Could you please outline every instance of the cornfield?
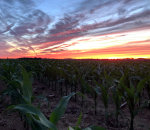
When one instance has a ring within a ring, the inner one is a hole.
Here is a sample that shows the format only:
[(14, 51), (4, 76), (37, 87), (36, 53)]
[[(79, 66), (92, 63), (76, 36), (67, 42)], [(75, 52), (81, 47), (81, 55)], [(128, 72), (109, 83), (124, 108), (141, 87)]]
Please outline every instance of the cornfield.
[[(122, 60), (74, 60), (70, 59), (66, 60), (42, 59), (15, 59), (17, 60), (8, 59), (6, 60), (0, 60), (0, 80), (5, 87), (0, 89), (0, 99), (1, 105), (4, 109), (2, 113), (6, 113), (6, 115), (10, 113), (17, 113), (17, 115), (21, 121), (24, 129), (31, 130), (55, 130), (59, 129), (78, 130), (132, 130), (137, 129), (146, 130), (150, 128), (150, 126), (145, 126), (137, 127), (136, 117), (138, 117), (142, 111), (146, 111), (145, 115), (150, 116), (150, 60), (139, 59), (137, 60), (130, 59)], [(66, 115), (66, 111), (69, 111), (74, 112), (76, 116), (74, 124), (68, 122), (62, 129), (60, 124), (61, 120), (67, 120)], [(58, 103), (54, 105), (54, 108), (51, 107), (51, 100), (59, 99)], [(44, 85), (46, 87), (41, 87), (40, 93), (38, 91), (35, 83)], [(88, 124), (84, 123), (85, 117), (85, 116), (90, 117)], [(9, 98), (9, 102), (3, 106), (6, 98)], [(98, 118), (98, 121), (93, 124), (89, 123)], [(50, 110), (49, 113), (44, 112), (43, 109)], [(43, 102), (46, 103), (45, 107), (41, 107)], [(70, 104), (76, 104), (73, 108)], [(52, 93), (48, 93), (50, 89)], [(42, 95), (41, 94), (43, 92), (47, 92)], [(79, 106), (75, 109), (74, 107)]]

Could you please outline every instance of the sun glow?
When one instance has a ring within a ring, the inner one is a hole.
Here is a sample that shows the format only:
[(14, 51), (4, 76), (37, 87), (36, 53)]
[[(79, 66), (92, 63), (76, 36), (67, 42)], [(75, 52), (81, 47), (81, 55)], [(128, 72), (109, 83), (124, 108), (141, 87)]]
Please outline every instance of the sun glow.
[[(133, 44), (138, 45), (137, 41), (144, 41), (149, 40), (150, 34), (150, 29), (146, 29), (148, 30), (143, 30), (127, 32), (123, 33), (112, 34), (100, 36), (84, 37), (81, 41), (81, 37), (80, 39), (74, 39), (68, 42), (66, 42), (66, 44), (70, 44), (70, 45), (70, 46), (65, 49), (69, 50), (87, 50), (98, 49), (111, 47), (115, 46), (117, 47), (119, 45), (127, 45), (128, 43), (128, 46), (133, 45)], [(140, 43), (140, 45), (146, 43), (142, 42), (144, 43)], [(150, 44), (150, 42), (149, 42), (145, 44)], [(73, 43), (75, 44), (71, 45), (72, 43)]]
[[(47, 43), (43, 43), (43, 45), (37, 46), (32, 46), (36, 49), (37, 56), (41, 57), (52, 58), (57, 58), (61, 59), (65, 58), (86, 59), (111, 59), (132, 58), (150, 58), (150, 53), (149, 55), (150, 49), (150, 29), (141, 29), (137, 30), (134, 30), (126, 32), (118, 33), (112, 33), (104, 35), (92, 36), (87, 36), (76, 38), (73, 39), (69, 41), (63, 42), (61, 44), (57, 44)], [(34, 54), (33, 51), (30, 51), (30, 56), (35, 56), (35, 52)]]

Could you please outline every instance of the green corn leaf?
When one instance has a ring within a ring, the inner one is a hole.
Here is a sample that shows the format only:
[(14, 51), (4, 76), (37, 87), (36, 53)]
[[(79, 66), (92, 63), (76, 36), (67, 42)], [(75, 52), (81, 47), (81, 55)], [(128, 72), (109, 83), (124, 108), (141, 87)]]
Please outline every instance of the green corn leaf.
[(50, 121), (54, 124), (56, 125), (59, 120), (64, 114), (67, 107), (69, 101), (71, 97), (75, 95), (74, 91), (73, 93), (69, 94), (71, 95), (65, 96), (62, 98), (57, 106), (51, 114), (50, 117)]
[(84, 98), (85, 99), (88, 97), (84, 96), (86, 95), (81, 92), (77, 92), (76, 94)]
[(69, 126), (68, 130), (76, 130), (70, 126)]
[(133, 96), (132, 91), (130, 88), (126, 87), (124, 89), (126, 93), (128, 98), (131, 98)]
[(125, 81), (126, 75), (124, 75), (120, 78), (119, 83), (119, 84), (118, 88), (121, 94), (124, 95), (124, 88), (126, 88)]
[(73, 127), (69, 126), (68, 130), (83, 130), (81, 128), (77, 127)]
[(22, 89), (23, 91), (23, 96), (26, 102), (29, 102), (27, 103), (31, 104), (32, 92), (32, 82), (30, 76), (32, 74), (28, 73), (22, 66), (23, 83)]
[(12, 109), (18, 110), (25, 113), (26, 114), (30, 114), (35, 116), (39, 118), (36, 120), (41, 122), (40, 123), (44, 126), (53, 130), (57, 130), (56, 126), (47, 119), (41, 111), (32, 105), (26, 104), (20, 104), (15, 106), (9, 107)]
[[(33, 130), (48, 130), (48, 128), (44, 126), (43, 125), (40, 121), (36, 119), (32, 116), (33, 120), (33, 122), (31, 119), (30, 125), (32, 129)], [(52, 130), (51, 128), (50, 130)]]
[(81, 124), (82, 116), (82, 112), (81, 112), (78, 118), (75, 128), (75, 130), (79, 130), (80, 129), (79, 126)]
[(137, 88), (137, 93), (139, 94), (142, 90), (144, 87), (144, 86), (148, 79), (146, 78), (142, 80), (138, 83)]

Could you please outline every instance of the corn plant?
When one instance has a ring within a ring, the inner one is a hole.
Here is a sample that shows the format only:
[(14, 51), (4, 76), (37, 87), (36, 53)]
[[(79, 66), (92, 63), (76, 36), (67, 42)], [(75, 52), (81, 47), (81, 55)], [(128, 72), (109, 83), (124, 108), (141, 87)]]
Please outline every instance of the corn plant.
[(62, 98), (57, 106), (51, 114), (49, 120), (45, 117), (43, 113), (36, 107), (31, 104), (21, 104), (10, 106), (9, 109), (19, 110), (17, 111), (22, 112), (22, 114), (26, 115), (27, 123), (31, 126), (33, 130), (49, 130), (47, 129), (53, 130), (57, 130), (57, 127), (56, 126), (58, 122), (63, 115), (66, 109), (68, 103), (70, 99), (75, 93), (72, 93), (68, 96), (66, 96)]
[[(85, 79), (82, 78), (84, 77), (80, 77), (81, 89), (81, 93), (83, 94), (81, 103), (82, 111), (84, 111), (84, 104), (85, 94), (89, 94), (93, 97), (96, 98), (94, 97), (96, 92), (95, 91), (93, 87), (91, 87)], [(96, 103), (95, 105), (95, 114), (96, 112)]]
[(23, 78), (22, 83), (20, 80), (21, 87), (20, 91), (24, 100), (23, 99), (23, 104), (12, 105), (8, 108), (11, 109), (16, 110), (20, 112), (25, 118), (26, 122), (31, 126), (33, 130), (45, 130), (49, 129), (56, 130), (56, 125), (59, 120), (64, 113), (66, 109), (68, 103), (70, 99), (76, 93), (72, 93), (68, 96), (63, 97), (60, 102), (51, 114), (50, 117), (49, 121), (44, 115), (38, 108), (33, 105), (32, 104), (32, 87), (31, 74), (28, 72), (22, 67), (22, 72)]
[(112, 84), (112, 80), (109, 74), (108, 75), (104, 69), (104, 79), (102, 79), (102, 83), (101, 84), (96, 81), (94, 82), (98, 85), (96, 86), (100, 88), (100, 91), (99, 92), (97, 91), (96, 90), (97, 94), (101, 94), (100, 95), (102, 99), (103, 105), (104, 103), (105, 113), (105, 121), (107, 125), (108, 117), (108, 108), (109, 94), (109, 90)]
[(136, 87), (134, 86), (133, 85), (131, 81), (130, 82), (130, 86), (123, 85), (124, 83), (123, 84), (123, 79), (127, 77), (123, 76), (123, 78), (120, 83), (120, 85), (121, 83), (124, 91), (124, 93), (122, 93), (124, 98), (125, 98), (126, 101), (129, 109), (130, 115), (130, 130), (134, 130), (134, 119), (136, 115), (137, 115), (140, 108), (140, 106), (138, 106), (138, 103), (140, 98), (139, 96), (142, 91), (142, 89), (143, 89), (147, 79), (146, 78), (140, 81), (139, 82)]
[(113, 100), (115, 104), (115, 113), (116, 123), (117, 128), (118, 126), (119, 119), (118, 119), (120, 112), (121, 101), (122, 97), (118, 89), (119, 88), (114, 88), (112, 92), (113, 92), (113, 97), (112, 95), (113, 99)]
[(23, 114), (21, 115), (25, 115), (26, 116), (26, 120), (28, 124), (32, 127), (33, 130), (46, 130), (48, 129), (57, 130), (56, 126), (48, 120), (40, 110), (31, 104), (17, 104), (19, 105), (15, 105), (8, 108), (11, 109), (9, 108), (16, 110), (17, 110)]
[(63, 114), (70, 98), (75, 94), (73, 93), (67, 97), (64, 97), (60, 102), (58, 106), (52, 114), (50, 120), (51, 118), (51, 121), (47, 120), (47, 119), (44, 115), (39, 109), (32, 105), (32, 88), (31, 73), (28, 73), (22, 66), (22, 70), (23, 80), (21, 81), (17, 81), (19, 82), (21, 87), (19, 89), (20, 94), (22, 94), (22, 102), (23, 104), (12, 105), (8, 108), (11, 109), (17, 110), (23, 115), (21, 116), (25, 116), (25, 119), (28, 124), (32, 127), (32, 129), (36, 130), (38, 129), (42, 130), (49, 128), (53, 130), (56, 130), (56, 126), (52, 123), (56, 123), (60, 118)]
[[(20, 72), (17, 64), (15, 67), (15, 64), (12, 64), (12, 65), (8, 63), (6, 64), (7, 63), (3, 64), (1, 69), (2, 69), (1, 73), (0, 74), (0, 80), (1, 80), (5, 83), (6, 87), (6, 89), (1, 92), (2, 97), (3, 96), (6, 95), (10, 97), (11, 99), (11, 103), (14, 104), (19, 102), (23, 99), (21, 99), (22, 97), (20, 93), (20, 88), (21, 90), (20, 84), (16, 79)], [(17, 68), (18, 70), (16, 73)]]
[(146, 88), (148, 96), (148, 106), (150, 110), (150, 76), (148, 76), (148, 79), (146, 84)]
[[(150, 81), (146, 80), (145, 77), (148, 77), (150, 66), (149, 62), (145, 61), (137, 60), (78, 60), (50, 60), (46, 59), (40, 60), (34, 60), (32, 59), (28, 60), (22, 59), (17, 60), (0, 60), (0, 78), (6, 83), (7, 89), (3, 91), (3, 95), (7, 95), (11, 97), (11, 104), (13, 104), (13, 110), (17, 110), (24, 119), (28, 125), (30, 125), (32, 129), (53, 129), (52, 126), (56, 127), (57, 121), (59, 120), (55, 114), (51, 114), (50, 120), (47, 119), (41, 112), (39, 108), (33, 105), (32, 80), (31, 72), (27, 72), (26, 70), (34, 72), (34, 78), (40, 82), (45, 84), (58, 92), (60, 96), (66, 95), (68, 95), (69, 91), (76, 93), (79, 89), (83, 93), (82, 99), (82, 108), (85, 101), (83, 97), (91, 95), (94, 100), (95, 113), (96, 115), (97, 102), (97, 98), (99, 94), (101, 96), (102, 102), (105, 108), (105, 120), (107, 123), (108, 113), (109, 97), (111, 93), (115, 105), (115, 109), (116, 125), (118, 126), (119, 115), (121, 102), (126, 103), (129, 109), (131, 118), (130, 122), (134, 122), (134, 119), (141, 107), (143, 98), (141, 94), (143, 87), (146, 82), (146, 90), (148, 94), (150, 101)], [(122, 76), (119, 82), (113, 90), (111, 89), (113, 85), (112, 79), (119, 79), (122, 73)], [(58, 106), (56, 108), (65, 110), (66, 108)], [(64, 102), (70, 100), (66, 98), (60, 101)], [(18, 63), (25, 67), (18, 67)], [(44, 120), (47, 124), (40, 123)], [(31, 111), (36, 108), (36, 112)], [(59, 113), (56, 109), (54, 113)], [(80, 128), (79, 123), (76, 128)], [(130, 129), (131, 127), (133, 123), (130, 123)], [(75, 129), (74, 127), (70, 127), (70, 129)], [(55, 117), (54, 122), (52, 117)], [(94, 87), (96, 83), (97, 87)], [(63, 113), (58, 115), (63, 115)], [(144, 80), (140, 80), (143, 78)], [(75, 99), (76, 102), (76, 96)]]

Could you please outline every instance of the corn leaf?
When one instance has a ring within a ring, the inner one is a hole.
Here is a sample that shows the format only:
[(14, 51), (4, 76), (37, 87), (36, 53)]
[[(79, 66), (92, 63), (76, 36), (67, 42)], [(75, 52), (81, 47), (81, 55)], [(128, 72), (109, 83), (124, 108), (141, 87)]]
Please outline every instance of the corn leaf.
[(32, 82), (30, 78), (30, 74), (22, 67), (23, 82), (22, 91), (23, 89), (23, 96), (27, 103), (28, 102), (30, 104), (31, 104), (32, 92)]
[(70, 126), (69, 126), (68, 130), (76, 130)]
[(79, 126), (81, 124), (82, 116), (82, 112), (81, 112), (78, 118), (75, 128), (75, 130), (79, 130), (80, 129)]
[(30, 114), (35, 116), (38, 117), (37, 122), (39, 120), (42, 125), (53, 130), (57, 130), (56, 126), (47, 119), (41, 111), (32, 105), (26, 104), (20, 104), (18, 105), (12, 107), (12, 108), (20, 111), (25, 113), (26, 114)]
[(57, 106), (51, 114), (50, 117), (50, 121), (54, 124), (56, 125), (59, 120), (63, 115), (64, 114), (67, 107), (69, 101), (71, 97), (75, 95), (74, 91), (73, 93), (69, 94), (71, 95), (65, 96), (62, 98)]

